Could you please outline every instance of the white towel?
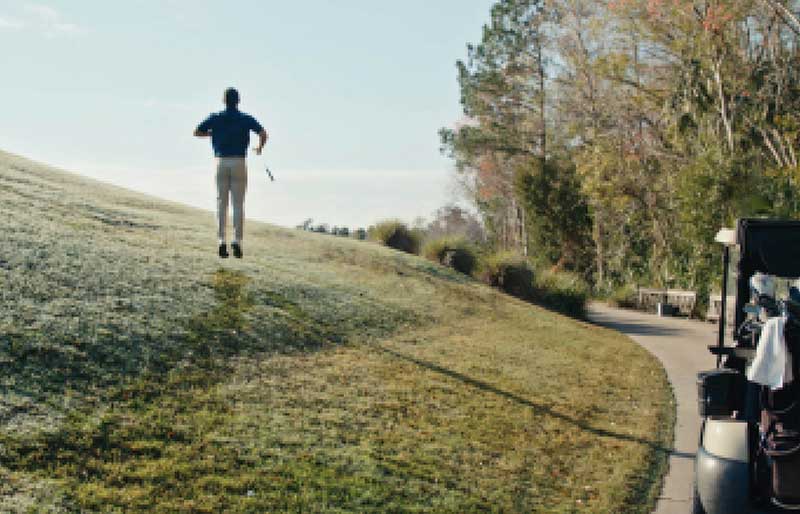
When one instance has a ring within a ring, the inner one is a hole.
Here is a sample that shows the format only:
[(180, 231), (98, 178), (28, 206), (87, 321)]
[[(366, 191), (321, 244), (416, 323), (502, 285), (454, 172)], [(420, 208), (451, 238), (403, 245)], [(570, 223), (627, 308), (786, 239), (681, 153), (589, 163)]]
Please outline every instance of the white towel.
[(784, 330), (786, 318), (781, 316), (768, 319), (761, 332), (755, 358), (748, 370), (747, 379), (753, 382), (768, 386), (773, 390), (782, 388), (793, 380), (792, 363), (792, 358), (788, 351), (784, 336)]

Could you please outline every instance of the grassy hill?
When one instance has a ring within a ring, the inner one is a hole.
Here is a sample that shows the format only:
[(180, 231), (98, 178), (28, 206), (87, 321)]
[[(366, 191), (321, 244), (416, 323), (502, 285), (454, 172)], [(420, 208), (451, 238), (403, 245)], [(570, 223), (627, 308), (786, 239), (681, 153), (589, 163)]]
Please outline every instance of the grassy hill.
[(251, 222), (246, 226), (245, 259), (221, 261), (215, 255), (214, 220), (208, 213), (98, 183), (0, 152), (0, 495), (0, 511), (311, 512), (647, 512), (659, 485), (672, 425), (672, 398), (663, 370), (649, 354), (619, 334), (572, 320), (516, 300), (430, 262), (367, 243), (293, 231)]

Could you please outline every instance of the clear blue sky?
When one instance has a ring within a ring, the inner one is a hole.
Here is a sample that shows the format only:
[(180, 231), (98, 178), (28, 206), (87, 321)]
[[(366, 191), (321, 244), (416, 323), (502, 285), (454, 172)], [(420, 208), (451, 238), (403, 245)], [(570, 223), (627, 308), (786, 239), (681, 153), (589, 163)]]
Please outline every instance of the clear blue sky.
[[(144, 0), (133, 2), (98, 0), (0, 0), (0, 148), (108, 181), (207, 208), (213, 207), (212, 158), (208, 142), (190, 137), (195, 125), (210, 112), (221, 108), (222, 90), (232, 84), (241, 90), (243, 110), (256, 116), (272, 135), (265, 157), (251, 159), (251, 184), (247, 215), (290, 226), (308, 217), (334, 224), (364, 225), (391, 214), (407, 219), (426, 215), (452, 198), (452, 163), (439, 154), (438, 128), (454, 124), (461, 117), (454, 61), (465, 56), (467, 42), (476, 42), (489, 15), (492, 0), (409, 0), (402, 2), (359, 0), (291, 2), (279, 1)], [(261, 167), (267, 162), (279, 181), (267, 185)]]

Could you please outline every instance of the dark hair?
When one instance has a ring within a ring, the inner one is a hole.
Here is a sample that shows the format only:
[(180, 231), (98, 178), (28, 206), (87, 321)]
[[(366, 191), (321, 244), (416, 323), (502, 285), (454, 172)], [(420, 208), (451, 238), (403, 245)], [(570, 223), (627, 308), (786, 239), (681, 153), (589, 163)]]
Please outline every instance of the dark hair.
[(238, 91), (232, 87), (225, 90), (224, 95), (224, 102), (227, 107), (236, 107), (240, 101), (240, 97)]

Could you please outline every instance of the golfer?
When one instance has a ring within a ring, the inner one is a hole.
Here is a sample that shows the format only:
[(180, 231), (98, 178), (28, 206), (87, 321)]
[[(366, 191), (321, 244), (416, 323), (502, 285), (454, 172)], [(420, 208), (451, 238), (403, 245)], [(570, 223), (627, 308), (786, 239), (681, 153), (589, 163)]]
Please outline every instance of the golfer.
[(250, 131), (259, 134), (259, 145), (253, 150), (260, 156), (269, 135), (255, 118), (238, 110), (240, 95), (236, 89), (228, 88), (224, 93), (225, 110), (211, 115), (198, 125), (194, 133), (197, 137), (211, 137), (212, 146), (217, 162), (216, 178), (217, 194), (217, 213), (219, 246), (218, 251), (220, 257), (225, 259), (229, 256), (227, 247), (226, 230), (229, 195), (232, 199), (234, 236), (231, 246), (235, 258), (242, 258), (243, 227), (244, 221), (244, 199), (247, 183), (246, 155), (250, 139)]

